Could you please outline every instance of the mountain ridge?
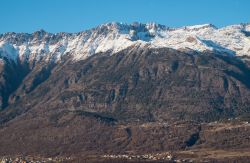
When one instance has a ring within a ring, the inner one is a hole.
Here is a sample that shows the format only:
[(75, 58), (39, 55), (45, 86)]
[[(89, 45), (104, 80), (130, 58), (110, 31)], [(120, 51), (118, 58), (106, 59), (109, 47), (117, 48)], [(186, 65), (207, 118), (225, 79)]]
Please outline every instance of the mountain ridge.
[(41, 30), (31, 33), (33, 34), (23, 33), (14, 33), (12, 32), (0, 35), (0, 56), (15, 60), (20, 59), (21, 61), (28, 60), (32, 61), (45, 60), (55, 62), (59, 61), (63, 55), (70, 55), (75, 60), (85, 59), (94, 54), (99, 52), (114, 51), (111, 53), (115, 53), (128, 47), (136, 44), (149, 45), (152, 47), (166, 47), (176, 49), (190, 49), (202, 52), (207, 50), (211, 51), (215, 51), (232, 55), (247, 55), (250, 50), (250, 40), (249, 36), (250, 26), (248, 23), (228, 26), (222, 28), (218, 28), (211, 24), (207, 24), (190, 26), (186, 26), (178, 28), (172, 28), (162, 25), (154, 23), (149, 23), (145, 24), (139, 23), (126, 24), (113, 22), (111, 23), (102, 24), (94, 28), (85, 31), (74, 33), (70, 33), (62, 32), (54, 34)]

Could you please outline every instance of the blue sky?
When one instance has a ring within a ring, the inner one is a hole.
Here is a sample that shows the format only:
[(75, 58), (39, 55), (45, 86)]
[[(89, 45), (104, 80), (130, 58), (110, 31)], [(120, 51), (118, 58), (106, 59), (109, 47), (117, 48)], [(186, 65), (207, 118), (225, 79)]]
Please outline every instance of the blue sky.
[(144, 23), (149, 22), (155, 22), (172, 27), (178, 27), (186, 25), (190, 25), (207, 23), (211, 23), (219, 27), (232, 24), (242, 23), (250, 22), (250, 0), (0, 0), (0, 33), (12, 31), (13, 32), (28, 32), (30, 33), (40, 29), (43, 29), (49, 32), (76, 32), (91, 28), (103, 23), (115, 21), (118, 22), (130, 23), (135, 21)]

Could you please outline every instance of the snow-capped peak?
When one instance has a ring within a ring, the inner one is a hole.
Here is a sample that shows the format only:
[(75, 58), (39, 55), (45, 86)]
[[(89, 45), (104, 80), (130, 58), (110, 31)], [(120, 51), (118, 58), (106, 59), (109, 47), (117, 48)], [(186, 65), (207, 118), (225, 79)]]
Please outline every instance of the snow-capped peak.
[(63, 32), (54, 34), (41, 30), (35, 32), (31, 34), (23, 33), (6, 33), (0, 35), (0, 56), (15, 60), (15, 59), (26, 60), (41, 60), (41, 59), (57, 61), (65, 54), (72, 56), (74, 60), (82, 59), (99, 52), (112, 51), (110, 52), (114, 53), (136, 44), (146, 44), (150, 47), (167, 47), (175, 49), (191, 49), (197, 51), (213, 50), (234, 55), (250, 55), (250, 24), (245, 24), (233, 25), (221, 28), (218, 28), (211, 24), (206, 24), (190, 26), (186, 26), (178, 28), (172, 28), (155, 23), (150, 23), (144, 24), (136, 22), (131, 24), (113, 22), (100, 25), (92, 29), (77, 33), (63, 33)]
[(215, 25), (211, 24), (203, 24), (201, 25), (197, 25), (189, 26), (185, 26), (186, 29), (191, 30), (198, 30), (208, 28), (218, 29), (217, 28)]

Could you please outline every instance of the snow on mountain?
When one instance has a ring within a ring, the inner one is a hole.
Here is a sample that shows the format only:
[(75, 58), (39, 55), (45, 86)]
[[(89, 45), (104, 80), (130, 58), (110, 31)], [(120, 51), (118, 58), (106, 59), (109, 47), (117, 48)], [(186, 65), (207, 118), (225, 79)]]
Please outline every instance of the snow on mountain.
[(172, 28), (154, 23), (143, 24), (139, 23), (126, 24), (118, 23), (107, 23), (86, 31), (75, 33), (58, 33), (54, 34), (48, 33), (43, 30), (38, 31), (31, 34), (23, 33), (7, 33), (0, 35), (0, 56), (15, 60), (19, 58), (21, 61), (26, 60), (33, 60), (37, 61), (43, 59), (47, 61), (58, 61), (64, 55), (71, 55), (74, 60), (84, 59), (96, 53), (101, 52), (110, 51), (114, 53), (136, 44), (147, 45), (150, 47), (167, 47), (175, 49), (190, 49), (198, 51), (214, 50), (220, 52), (232, 55), (250, 55), (250, 24), (245, 24), (233, 25), (217, 29), (213, 24), (207, 24), (191, 26), (187, 26), (179, 28)]

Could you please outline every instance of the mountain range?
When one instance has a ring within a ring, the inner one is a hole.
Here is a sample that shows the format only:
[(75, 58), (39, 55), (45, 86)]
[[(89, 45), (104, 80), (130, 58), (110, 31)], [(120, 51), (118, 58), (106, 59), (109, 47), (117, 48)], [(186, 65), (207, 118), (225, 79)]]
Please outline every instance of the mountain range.
[[(77, 33), (49, 33), (43, 30), (37, 31), (31, 34), (25, 33), (5, 33), (0, 35), (0, 156), (31, 156), (35, 158), (72, 158), (74, 163), (79, 158), (89, 161), (103, 160), (116, 158), (124, 160), (136, 155), (136, 159), (143, 158), (145, 153), (151, 154), (153, 159), (166, 152), (171, 153), (171, 157), (164, 155), (161, 160), (167, 159), (170, 163), (182, 158), (194, 161), (214, 161), (222, 159), (227, 162), (225, 155), (229, 149), (235, 149), (231, 160), (248, 159), (250, 146), (249, 136), (250, 104), (250, 24), (241, 24), (218, 28), (211, 24), (198, 25), (173, 28), (154, 23), (143, 24), (139, 23), (125, 24), (113, 22), (101, 25), (89, 30)], [(211, 154), (207, 157), (203, 152), (199, 158), (191, 154), (195, 150), (208, 152), (219, 151), (225, 151), (220, 158), (216, 158)]]

